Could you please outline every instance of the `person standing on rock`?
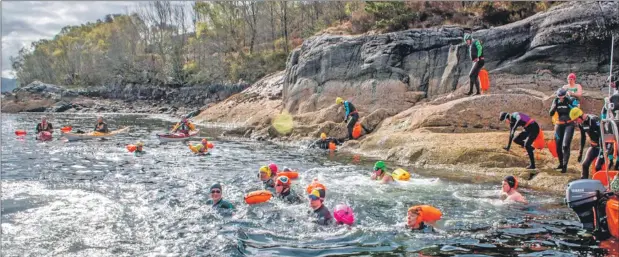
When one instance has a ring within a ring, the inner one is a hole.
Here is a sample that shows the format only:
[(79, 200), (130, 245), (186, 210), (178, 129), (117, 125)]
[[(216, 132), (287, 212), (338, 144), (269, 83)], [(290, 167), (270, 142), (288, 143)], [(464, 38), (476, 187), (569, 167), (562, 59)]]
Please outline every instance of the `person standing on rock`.
[[(582, 159), (582, 155), (586, 139), (586, 135), (589, 135), (590, 142), (590, 146), (587, 151), (585, 159), (582, 163), (582, 168), (581, 179), (588, 179), (590, 166), (595, 159), (600, 155), (600, 146), (601, 142), (600, 129), (600, 121), (598, 117), (590, 114), (586, 114), (579, 108), (573, 108), (570, 112), (570, 119), (574, 121), (579, 127), (581, 134), (580, 148), (578, 158), (579, 163)], [(603, 162), (603, 158), (601, 158), (596, 167), (596, 171), (601, 169), (601, 166)]]
[(580, 84), (576, 84), (576, 74), (574, 73), (570, 73), (567, 78), (568, 82), (569, 83), (565, 85), (561, 88), (567, 90), (569, 96), (575, 98), (580, 102), (578, 103), (582, 102), (582, 98), (583, 90), (581, 85)]
[(479, 40), (474, 40), (471, 34), (467, 33), (464, 36), (464, 40), (469, 47), (469, 51), (470, 57), (472, 61), (472, 67), (469, 73), (469, 80), (470, 84), (469, 91), (466, 95), (473, 95), (473, 88), (475, 85), (476, 91), (476, 95), (480, 95), (480, 86), (479, 73), (484, 65), (485, 61), (484, 62), (483, 47)]
[(349, 122), (347, 123), (348, 135), (348, 139), (350, 140), (354, 139), (353, 136), (353, 129), (355, 125), (359, 118), (358, 112), (357, 111), (354, 105), (348, 101), (344, 101), (341, 97), (337, 97), (336, 100), (336, 104), (343, 104), (346, 112), (345, 113), (345, 117), (344, 122)]
[(558, 113), (558, 120), (555, 125), (555, 129), (556, 149), (558, 157), (560, 163), (557, 169), (560, 169), (562, 173), (567, 173), (567, 167), (570, 155), (570, 147), (574, 131), (574, 123), (570, 118), (570, 111), (574, 108), (578, 106), (578, 100), (567, 95), (567, 90), (561, 88), (556, 92), (557, 97), (553, 101), (549, 113), (551, 117), (556, 113)]
[[(528, 155), (530, 160), (530, 164), (526, 169), (536, 169), (535, 164), (534, 152), (534, 148), (532, 145), (535, 140), (541, 132), (540, 127), (534, 119), (523, 113), (515, 112), (511, 114), (505, 112), (501, 112), (499, 120), (509, 122), (510, 134), (508, 144), (504, 149), (509, 151), (511, 146), (512, 141), (526, 149)], [(524, 131), (522, 132), (514, 139), (514, 135), (516, 130), (519, 125), (523, 127)]]

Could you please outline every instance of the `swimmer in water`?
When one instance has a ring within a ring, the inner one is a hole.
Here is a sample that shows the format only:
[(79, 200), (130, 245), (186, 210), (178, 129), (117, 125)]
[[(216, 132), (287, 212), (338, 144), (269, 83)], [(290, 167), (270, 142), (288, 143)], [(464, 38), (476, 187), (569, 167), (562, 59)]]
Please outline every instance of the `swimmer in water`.
[(320, 225), (329, 225), (334, 222), (333, 218), (330, 212), (327, 207), (325, 207), (323, 203), (325, 195), (325, 191), (321, 189), (313, 189), (308, 196), (310, 200), (310, 206), (313, 210), (314, 217), (318, 219), (315, 222)]
[(435, 228), (433, 228), (437, 226), (435, 222), (429, 222), (419, 221), (422, 220), (418, 217), (422, 214), (420, 213), (424, 210), (422, 208), (418, 208), (418, 206), (413, 206), (408, 209), (407, 214), (407, 227), (413, 230), (419, 230), (423, 232), (436, 232)]
[(383, 161), (379, 161), (375, 163), (374, 167), (374, 171), (371, 176), (372, 180), (380, 180), (382, 184), (383, 183), (391, 183), (395, 182), (392, 176), (392, 174), (386, 171), (386, 167), (384, 162)]
[(523, 196), (516, 190), (518, 185), (517, 179), (513, 176), (507, 176), (502, 182), (502, 184), (501, 199), (505, 201), (513, 201), (528, 204), (528, 203), (524, 196)]

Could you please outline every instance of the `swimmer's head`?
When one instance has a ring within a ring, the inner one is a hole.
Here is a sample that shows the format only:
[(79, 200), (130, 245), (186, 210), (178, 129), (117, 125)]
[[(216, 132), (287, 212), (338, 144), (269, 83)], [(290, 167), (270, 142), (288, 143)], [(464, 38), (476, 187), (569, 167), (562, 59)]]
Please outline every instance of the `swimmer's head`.
[(512, 189), (516, 189), (518, 187), (518, 183), (517, 179), (513, 176), (510, 175), (505, 177), (502, 184), (502, 190), (505, 192), (507, 192)]

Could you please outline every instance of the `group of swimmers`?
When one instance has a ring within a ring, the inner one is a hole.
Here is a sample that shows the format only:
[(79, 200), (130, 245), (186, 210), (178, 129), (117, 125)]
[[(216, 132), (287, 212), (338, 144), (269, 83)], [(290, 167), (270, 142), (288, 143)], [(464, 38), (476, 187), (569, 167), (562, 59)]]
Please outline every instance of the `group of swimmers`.
[[(307, 195), (310, 207), (313, 211), (314, 222), (320, 225), (342, 224), (353, 225), (354, 221), (354, 215), (351, 208), (345, 205), (338, 205), (332, 214), (324, 204), (326, 193), (326, 187), (315, 179), (307, 186)], [(269, 191), (277, 198), (282, 200), (287, 203), (294, 204), (302, 203), (302, 197), (293, 191), (292, 187), (291, 179), (286, 176), (278, 175), (278, 166), (272, 162), (271, 164), (260, 167), (258, 173), (258, 177), (262, 184), (263, 189)], [(411, 206), (407, 211), (407, 227), (414, 230), (430, 231), (435, 231), (435, 222), (441, 217), (440, 210), (432, 206), (424, 205)], [(524, 196), (517, 191), (518, 184), (517, 179), (513, 176), (506, 176), (502, 182), (500, 198), (505, 201), (510, 201), (528, 204)], [(217, 209), (234, 209), (234, 206), (229, 202), (224, 200), (222, 196), (222, 187), (220, 183), (216, 183), (210, 187), (211, 199), (206, 203)], [(371, 180), (378, 180), (384, 183), (393, 183), (395, 182), (386, 168), (384, 161), (377, 161), (374, 166), (374, 171), (371, 176)], [(283, 172), (288, 172), (292, 170), (288, 168), (284, 168)]]
[[(609, 167), (613, 167), (613, 159), (617, 158), (616, 149), (616, 143), (614, 139), (607, 140), (601, 134), (600, 121), (607, 118), (614, 119), (619, 119), (619, 93), (617, 89), (619, 81), (615, 75), (608, 78), (609, 86), (614, 90), (614, 94), (609, 98), (605, 98), (604, 106), (601, 112), (601, 118), (593, 114), (584, 113), (580, 106), (582, 95), (582, 86), (576, 83), (576, 76), (573, 72), (567, 76), (568, 84), (557, 90), (548, 115), (554, 116), (556, 148), (556, 154), (560, 163), (556, 169), (566, 174), (570, 155), (570, 147), (574, 131), (577, 125), (581, 134), (581, 138), (578, 161), (582, 163), (581, 179), (589, 179), (589, 168), (597, 158), (595, 165), (595, 171), (601, 170), (605, 159), (600, 147), (604, 143), (608, 151)], [(533, 144), (543, 132), (535, 120), (525, 113), (517, 112), (511, 113), (501, 112), (499, 120), (509, 123), (510, 131), (508, 144), (504, 149), (509, 151), (512, 141), (526, 149), (531, 164), (526, 169), (536, 169)], [(586, 152), (584, 161), (582, 157), (587, 135), (590, 141), (590, 147)], [(522, 127), (524, 131), (514, 138), (514, 133), (518, 127)], [(604, 133), (611, 133), (611, 127), (606, 127)], [(614, 169), (619, 169), (619, 162), (615, 162)]]

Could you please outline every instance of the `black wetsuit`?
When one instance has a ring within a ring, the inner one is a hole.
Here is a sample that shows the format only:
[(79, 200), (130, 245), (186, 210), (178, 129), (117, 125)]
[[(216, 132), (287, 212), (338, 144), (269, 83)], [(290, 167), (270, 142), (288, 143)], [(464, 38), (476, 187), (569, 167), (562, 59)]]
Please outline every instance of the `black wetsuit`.
[(289, 203), (300, 203), (302, 199), (289, 188), (286, 189), (288, 190), (282, 191), (282, 193), (278, 195), (280, 198), (288, 202)]
[(52, 132), (53, 128), (51, 123), (47, 122), (47, 126), (44, 128), (42, 127), (42, 123), (38, 123), (36, 129), (37, 134), (43, 131), (47, 131)]
[(473, 40), (469, 48), (469, 51), (472, 62), (473, 61), (478, 58), (478, 61), (473, 63), (472, 67), (469, 73), (470, 88), (468, 93), (469, 95), (473, 93), (473, 87), (475, 86), (478, 95), (480, 92), (480, 88), (479, 73), (484, 65), (485, 64), (483, 50), (483, 46), (479, 40)]
[(109, 130), (107, 124), (104, 122), (100, 122), (102, 123), (99, 123), (95, 126), (94, 131), (104, 133), (109, 133)]
[(333, 218), (329, 210), (323, 205), (321, 207), (315, 210), (314, 211), (314, 215), (318, 218), (316, 222), (317, 223), (320, 225), (328, 225), (332, 223), (333, 219)]
[[(508, 145), (506, 151), (510, 149), (512, 140), (517, 144), (525, 148), (528, 154), (530, 161), (530, 168), (535, 168), (534, 148), (532, 145), (535, 140), (540, 132), (540, 128), (536, 121), (523, 113), (515, 112), (508, 115), (510, 123), (510, 135)], [(516, 129), (521, 126), (525, 129), (514, 139), (514, 134)]]
[(559, 118), (555, 126), (555, 134), (557, 154), (560, 162), (558, 169), (560, 168), (562, 173), (566, 173), (570, 154), (570, 147), (574, 131), (574, 123), (571, 121), (569, 116), (570, 110), (578, 105), (577, 99), (567, 96), (561, 102), (558, 97), (554, 99), (549, 113), (551, 117), (556, 113), (558, 113)]
[(337, 139), (330, 137), (323, 140), (324, 139), (319, 139), (309, 145), (310, 148), (319, 147), (317, 148), (328, 150), (329, 148), (329, 144), (332, 142), (337, 145), (341, 145), (342, 143)]
[[(587, 134), (591, 143), (589, 148), (586, 153), (584, 161), (582, 163), (582, 169), (581, 178), (586, 180), (589, 176), (589, 170), (590, 166), (595, 159), (600, 155), (600, 146), (601, 142), (600, 129), (600, 121), (598, 117), (594, 115), (589, 114), (585, 120), (579, 126), (581, 134), (581, 138), (579, 154), (579, 159), (581, 158), (586, 140)], [(600, 169), (604, 161), (598, 161), (596, 166), (596, 170)]]
[(359, 118), (358, 112), (353, 104), (347, 101), (344, 102), (345, 112), (346, 110), (345, 117), (345, 121), (348, 121), (347, 125), (348, 133), (348, 138), (349, 140), (354, 139), (352, 135), (352, 132), (355, 125)]

